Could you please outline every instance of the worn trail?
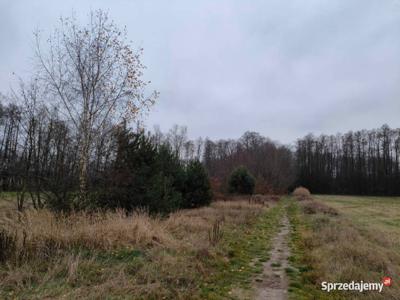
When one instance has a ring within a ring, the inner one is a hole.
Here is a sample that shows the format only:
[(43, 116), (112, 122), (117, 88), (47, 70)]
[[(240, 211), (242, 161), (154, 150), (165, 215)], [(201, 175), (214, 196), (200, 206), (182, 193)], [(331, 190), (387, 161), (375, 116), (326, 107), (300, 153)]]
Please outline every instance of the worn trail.
[(290, 251), (288, 243), (289, 237), (289, 221), (286, 214), (282, 217), (279, 231), (272, 241), (272, 248), (270, 254), (270, 258), (264, 265), (263, 273), (255, 279), (255, 287), (256, 291), (255, 295), (255, 299), (262, 300), (270, 299), (279, 300), (284, 300), (288, 298), (287, 292), (288, 290), (288, 280), (285, 269), (288, 267), (288, 258), (290, 254)]

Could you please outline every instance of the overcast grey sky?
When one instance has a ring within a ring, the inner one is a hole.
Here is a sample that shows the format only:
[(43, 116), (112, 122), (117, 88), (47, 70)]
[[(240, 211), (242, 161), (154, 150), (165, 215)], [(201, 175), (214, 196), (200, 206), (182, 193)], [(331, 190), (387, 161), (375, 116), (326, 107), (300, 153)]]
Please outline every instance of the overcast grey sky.
[(91, 9), (105, 8), (118, 25), (125, 26), (135, 46), (144, 48), (144, 61), (147, 66), (146, 77), (152, 81), (151, 87), (161, 93), (158, 103), (153, 107), (146, 121), (149, 127), (158, 123), (164, 131), (176, 123), (188, 125), (190, 137), (237, 138), (246, 130), (252, 130), (287, 144), (310, 132), (318, 134), (378, 127), (385, 123), (392, 127), (400, 127), (400, 1), (392, 0), (286, 0), (256, 0), (250, 1), (206, 0), (198, 1), (106, 0), (102, 1), (0, 0), (0, 91), (6, 94), (13, 80), (12, 71), (22, 76), (27, 75), (31, 64), (34, 27), (49, 31), (56, 26), (60, 15), (70, 15), (73, 9), (83, 20)]

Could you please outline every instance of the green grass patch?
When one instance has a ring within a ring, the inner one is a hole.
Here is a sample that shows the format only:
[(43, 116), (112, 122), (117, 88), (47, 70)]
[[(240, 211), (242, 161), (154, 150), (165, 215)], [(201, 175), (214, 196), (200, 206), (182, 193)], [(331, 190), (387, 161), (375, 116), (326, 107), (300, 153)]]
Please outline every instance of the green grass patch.
[(281, 263), (279, 262), (275, 262), (270, 265), (275, 268), (281, 267)]
[(318, 212), (312, 215), (304, 213), (302, 207), (308, 204), (290, 199), (286, 199), (288, 204), (287, 209), (291, 225), (291, 238), (290, 242), (291, 254), (289, 261), (292, 268), (299, 271), (285, 270), (290, 280), (289, 289), (289, 299), (368, 299), (372, 300), (398, 298), (400, 289), (398, 285), (394, 284), (389, 288), (384, 288), (382, 293), (374, 292), (368, 292), (362, 293), (346, 291), (325, 292), (321, 290), (321, 281), (334, 282), (380, 282), (383, 276), (389, 276), (393, 278), (399, 273), (400, 257), (398, 251), (400, 243), (398, 223), (400, 215), (400, 199), (392, 197), (327, 196), (315, 196), (313, 201), (335, 208), (339, 213), (336, 217)]
[[(201, 286), (201, 299), (220, 299), (224, 298), (233, 299), (230, 293), (233, 289), (241, 288), (247, 290), (251, 289), (251, 280), (257, 274), (263, 273), (263, 262), (267, 261), (269, 257), (268, 253), (271, 247), (271, 238), (278, 228), (279, 221), (284, 211), (283, 206), (281, 203), (262, 214), (252, 225), (244, 225), (239, 229), (224, 233), (224, 239), (219, 256), (215, 261), (215, 273), (208, 277)], [(234, 254), (233, 258), (226, 255), (227, 253)]]
[(285, 269), (286, 272), (289, 278), (289, 299), (297, 300), (320, 299), (337, 299), (321, 291), (319, 286), (316, 285), (313, 280), (313, 271), (309, 262), (310, 260), (304, 242), (302, 238), (302, 234), (305, 230), (309, 230), (311, 225), (302, 217), (299, 205), (293, 198), (287, 198), (286, 201), (288, 203), (287, 208), (287, 213), (291, 226), (290, 241), (291, 255), (288, 259), (292, 266)]

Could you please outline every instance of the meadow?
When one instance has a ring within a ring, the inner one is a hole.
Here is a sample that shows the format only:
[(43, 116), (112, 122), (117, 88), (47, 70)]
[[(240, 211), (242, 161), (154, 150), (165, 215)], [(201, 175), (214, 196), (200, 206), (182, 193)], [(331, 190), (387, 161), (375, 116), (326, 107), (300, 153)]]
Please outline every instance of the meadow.
[[(336, 4), (305, 4), (297, 0), (281, 7), (274, 2), (272, 7), (238, 6), (239, 1), (223, 1), (221, 5), (140, 4), (135, 2), (131, 8), (102, 4), (82, 5), (68, 0), (62, 5), (19, 9), (12, 9), (4, 22), (17, 33), (3, 38), (8, 52), (3, 57), (6, 69), (0, 68), (1, 83), (8, 88), (0, 90), (0, 299), (236, 299), (241, 300), (362, 299), (373, 300), (400, 299), (400, 196), (400, 176), (400, 129), (388, 126), (396, 120), (398, 86), (391, 78), (399, 66), (398, 51), (387, 42), (395, 37), (393, 45), (399, 46), (397, 32), (391, 35), (386, 28), (400, 17), (391, 14), (400, 10), (386, 7), (352, 4), (348, 9)], [(361, 282), (381, 284), (391, 278), (394, 284), (383, 287), (383, 292), (322, 291), (323, 284)], [(380, 32), (385, 32), (383, 47), (368, 47)], [(325, 196), (317, 194), (372, 195), (368, 196)], [(356, 71), (369, 65), (373, 72)], [(383, 122), (379, 128), (361, 128)], [(392, 52), (394, 61), (385, 59)], [(379, 18), (367, 24), (375, 14)], [(352, 114), (342, 114), (347, 107)], [(360, 32), (347, 30), (360, 27)]]
[(122, 211), (90, 213), (78, 212), (67, 215), (57, 215), (45, 209), (39, 211), (28, 209), (21, 213), (16, 212), (12, 194), (3, 195), (0, 223), (0, 245), (1, 249), (0, 264), (0, 299), (79, 299), (172, 299), (215, 299), (230, 298), (233, 289), (251, 290), (251, 278), (262, 270), (262, 262), (267, 260), (271, 237), (277, 228), (278, 220), (284, 210), (282, 205), (273, 203), (265, 204), (248, 203), (248, 198), (214, 202), (208, 207), (178, 211), (166, 217), (155, 217), (139, 211), (129, 215)]
[[(150, 216), (142, 210), (128, 215), (124, 211), (106, 212), (74, 212), (67, 215), (53, 213), (45, 209), (40, 210), (28, 209), (21, 213), (15, 210), (15, 193), (3, 194), (0, 203), (0, 285), (0, 298), (11, 299), (65, 298), (112, 299), (255, 299), (255, 285), (257, 279), (270, 275), (265, 273), (265, 265), (271, 257), (274, 241), (284, 216), (288, 215), (290, 231), (288, 240), (290, 251), (288, 260), (282, 268), (288, 278), (288, 299), (399, 299), (400, 287), (396, 279), (400, 271), (400, 197), (323, 196), (319, 195), (298, 199), (294, 197), (283, 197), (280, 201), (250, 202), (248, 197), (231, 197), (229, 201), (215, 201), (208, 207), (182, 210), (171, 214), (167, 217)], [(383, 292), (321, 292), (321, 282), (349, 282), (353, 281), (380, 282), (385, 275), (393, 278), (392, 286), (383, 288)], [(275, 260), (269, 272), (277, 273)]]
[[(292, 244), (293, 254), (290, 260), (295, 268), (289, 271), (292, 281), (290, 289), (293, 299), (400, 299), (400, 286), (397, 279), (400, 271), (400, 198), (396, 197), (326, 196), (318, 195), (313, 196), (313, 200), (293, 202), (289, 205), (289, 215), (293, 226), (292, 237)], [(391, 287), (383, 287), (383, 293), (371, 292), (335, 292), (327, 293), (320, 290), (322, 281), (333, 282), (349, 282), (353, 281), (380, 282), (385, 275), (394, 279)]]

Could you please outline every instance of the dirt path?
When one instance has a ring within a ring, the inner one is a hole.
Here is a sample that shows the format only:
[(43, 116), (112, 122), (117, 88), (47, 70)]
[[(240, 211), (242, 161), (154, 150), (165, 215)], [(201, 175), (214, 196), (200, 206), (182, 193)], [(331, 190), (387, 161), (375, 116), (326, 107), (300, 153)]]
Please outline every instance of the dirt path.
[(288, 298), (287, 292), (288, 286), (288, 280), (285, 269), (288, 267), (288, 259), (290, 252), (288, 244), (289, 236), (289, 221), (285, 213), (282, 219), (281, 226), (279, 231), (272, 241), (272, 248), (270, 254), (270, 258), (264, 265), (263, 273), (255, 279), (254, 285), (256, 290), (255, 299), (262, 300), (274, 299), (275, 300), (284, 300)]

